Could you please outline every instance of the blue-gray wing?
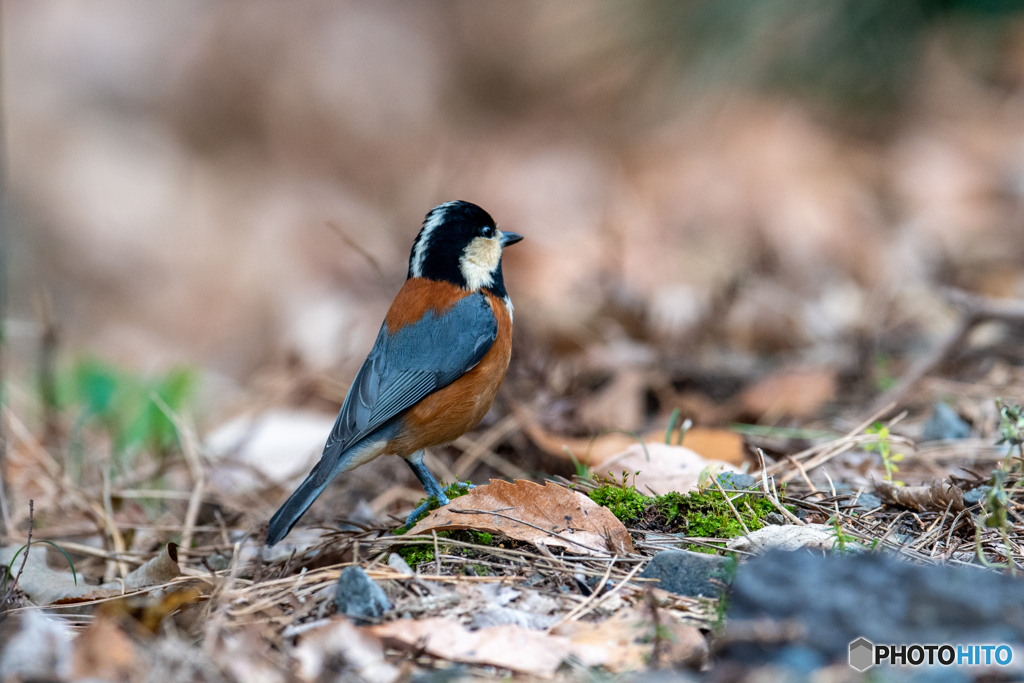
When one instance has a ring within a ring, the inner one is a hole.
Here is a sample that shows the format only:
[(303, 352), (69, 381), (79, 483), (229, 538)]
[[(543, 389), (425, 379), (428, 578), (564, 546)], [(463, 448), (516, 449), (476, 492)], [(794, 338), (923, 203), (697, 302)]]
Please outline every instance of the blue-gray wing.
[(315, 470), (318, 485), (330, 477), (338, 460), (347, 448), (374, 432), (430, 394), (450, 384), (478, 363), (492, 346), (497, 334), (497, 322), (485, 295), (478, 293), (463, 298), (451, 309), (437, 318), (430, 310), (417, 322), (389, 334), (385, 323), (382, 327), (372, 350), (353, 381), (325, 447), (323, 455)]

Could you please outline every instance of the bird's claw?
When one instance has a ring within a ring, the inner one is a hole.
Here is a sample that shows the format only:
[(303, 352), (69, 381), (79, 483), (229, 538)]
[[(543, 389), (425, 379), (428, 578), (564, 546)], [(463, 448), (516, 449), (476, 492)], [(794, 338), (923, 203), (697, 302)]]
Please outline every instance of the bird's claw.
[[(432, 501), (429, 496), (427, 499), (411, 512), (407, 518), (405, 526), (406, 530), (410, 529), (416, 522), (420, 515), (428, 510)], [(438, 503), (438, 507), (444, 507), (450, 503), (450, 499), (441, 491), (436, 497)]]

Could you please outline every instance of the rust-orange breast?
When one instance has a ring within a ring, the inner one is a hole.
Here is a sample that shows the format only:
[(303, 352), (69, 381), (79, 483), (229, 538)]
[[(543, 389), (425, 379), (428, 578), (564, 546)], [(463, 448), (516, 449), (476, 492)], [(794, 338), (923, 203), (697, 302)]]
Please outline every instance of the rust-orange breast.
[[(407, 456), (423, 448), (451, 442), (473, 427), (483, 418), (493, 401), (504, 378), (510, 361), (512, 333), (512, 319), (503, 301), (492, 294), (485, 293), (497, 321), (497, 334), (493, 345), (477, 365), (451, 384), (427, 396), (409, 410), (403, 419), (404, 424), (401, 434), (387, 443), (386, 453)], [(413, 278), (406, 282), (386, 318), (389, 332), (416, 321), (429, 309), (440, 315), (469, 293), (455, 285)]]

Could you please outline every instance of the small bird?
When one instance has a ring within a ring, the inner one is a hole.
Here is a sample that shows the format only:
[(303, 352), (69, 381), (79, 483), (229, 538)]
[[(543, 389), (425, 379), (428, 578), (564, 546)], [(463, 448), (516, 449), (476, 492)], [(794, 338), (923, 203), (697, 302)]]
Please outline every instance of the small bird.
[[(488, 410), (506, 374), (511, 354), (513, 307), (504, 285), (502, 270), (502, 249), (523, 239), (520, 235), (499, 230), (491, 216), (476, 204), (454, 200), (435, 207), (426, 216), (411, 251), (407, 280), (391, 305), (371, 351), (352, 382), (318, 464), (269, 521), (267, 544), (272, 546), (282, 539), (334, 478), (386, 454), (404, 457), (426, 492), (443, 506), (451, 502), (423, 462), (425, 448), (451, 442), (475, 426)], [(409, 527), (428, 506), (423, 502), (406, 520)]]

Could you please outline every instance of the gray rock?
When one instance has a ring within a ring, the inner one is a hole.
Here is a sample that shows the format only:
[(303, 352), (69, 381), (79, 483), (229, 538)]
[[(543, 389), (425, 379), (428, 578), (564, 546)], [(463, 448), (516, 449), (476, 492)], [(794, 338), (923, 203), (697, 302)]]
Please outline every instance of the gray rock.
[(414, 574), (413, 570), (405, 560), (398, 553), (390, 553), (387, 562), (388, 566), (403, 574)]
[(991, 486), (981, 486), (965, 493), (963, 497), (964, 503), (968, 505), (975, 505), (982, 501), (991, 489)]
[(747, 474), (728, 472), (718, 475), (718, 480), (724, 490), (744, 490), (758, 487), (758, 480), (752, 476)]
[(681, 550), (667, 550), (657, 553), (640, 575), (643, 578), (660, 579), (657, 587), (679, 595), (692, 596), (718, 597), (722, 588), (711, 580), (715, 579), (724, 583), (728, 579), (726, 567), (731, 561), (727, 557)]
[(971, 435), (971, 428), (951, 407), (944, 403), (938, 401), (934, 406), (932, 416), (925, 425), (921, 440), (923, 442), (950, 439), (965, 439)]
[(976, 568), (910, 564), (883, 553), (823, 556), (819, 553), (769, 551), (740, 566), (730, 589), (726, 628), (754, 619), (764, 627), (764, 619), (799, 625), (806, 636), (799, 642), (734, 641), (722, 652), (723, 658), (748, 664), (772, 663), (802, 669), (810, 665), (809, 652), (801, 652), (802, 662), (793, 662), (794, 647), (807, 648), (825, 663), (847, 662), (849, 643), (859, 638), (885, 644), (938, 643), (1005, 643), (1012, 646), (1024, 643), (1024, 580)]
[(391, 605), (383, 590), (359, 567), (353, 566), (344, 569), (341, 574), (337, 586), (335, 601), (339, 613), (344, 614), (358, 621), (369, 621), (378, 619), (386, 612), (391, 609)]
[(864, 492), (856, 499), (856, 507), (865, 511), (877, 508), (881, 505), (881, 500), (877, 495), (870, 493)]

